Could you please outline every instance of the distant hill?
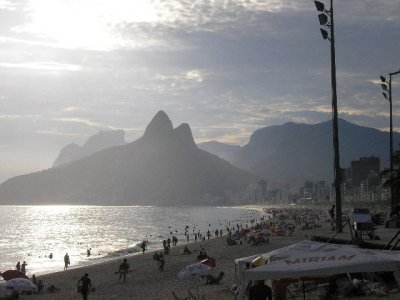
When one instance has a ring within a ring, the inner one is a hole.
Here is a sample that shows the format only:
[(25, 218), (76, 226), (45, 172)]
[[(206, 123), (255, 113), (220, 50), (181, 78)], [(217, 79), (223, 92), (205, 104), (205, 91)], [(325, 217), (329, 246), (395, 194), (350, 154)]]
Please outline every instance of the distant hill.
[(197, 146), (201, 149), (214, 154), (223, 159), (228, 161), (232, 161), (237, 152), (241, 149), (239, 145), (231, 145), (225, 144), (215, 141), (209, 141), (211, 142), (198, 143)]
[[(227, 160), (237, 167), (253, 172), (267, 180), (269, 184), (286, 185), (295, 186), (301, 184), (306, 180), (326, 180), (331, 183), (333, 179), (333, 160), (332, 127), (331, 120), (322, 123), (311, 125), (292, 123), (288, 123), (278, 126), (271, 126), (259, 129), (253, 133), (248, 144), (242, 147), (231, 157), (227, 157)], [(375, 156), (380, 158), (382, 168), (389, 165), (389, 133), (366, 127), (359, 126), (341, 119), (339, 119), (339, 128), (340, 158), (342, 168), (348, 168), (351, 161), (364, 157)], [(394, 145), (398, 145), (400, 141), (399, 133), (394, 133)], [(209, 147), (208, 151), (218, 155), (223, 148), (213, 149)]]
[(0, 185), (0, 204), (62, 204), (117, 205), (191, 205), (214, 204), (231, 204), (232, 198), (239, 197), (250, 183), (257, 182), (258, 178), (254, 175), (239, 169), (216, 156), (205, 151), (198, 149), (194, 142), (189, 124), (183, 124), (174, 129), (171, 122), (166, 114), (160, 110), (147, 127), (143, 136), (136, 141), (128, 144), (105, 149), (89, 156), (60, 166), (39, 172), (11, 178)]
[(87, 140), (83, 146), (78, 145), (73, 143), (66, 146), (61, 150), (53, 165), (55, 167), (78, 160), (85, 157), (89, 156), (94, 153), (110, 147), (121, 145), (125, 144), (124, 135), (125, 134), (123, 130), (112, 130), (108, 131), (101, 131), (97, 134), (91, 137)]

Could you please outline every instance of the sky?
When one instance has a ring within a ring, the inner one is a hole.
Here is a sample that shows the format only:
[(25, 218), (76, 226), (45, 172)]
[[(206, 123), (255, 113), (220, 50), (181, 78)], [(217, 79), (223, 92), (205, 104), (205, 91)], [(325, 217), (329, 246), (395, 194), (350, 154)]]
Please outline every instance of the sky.
[[(314, 124), (331, 119), (330, 42), (322, 39), (315, 4), (310, 0), (29, 0), (0, 0), (0, 182), (14, 176), (42, 170), (51, 167), (61, 148), (70, 143), (81, 145), (100, 130), (124, 129), (128, 143), (142, 136), (146, 126), (159, 110), (165, 110), (175, 127), (183, 123), (189, 123), (196, 143), (214, 140), (225, 143), (243, 145), (247, 143), (252, 133), (259, 128), (291, 122)], [(339, 117), (356, 124), (387, 131), (389, 127), (389, 102), (382, 97), (379, 76), (400, 70), (400, 6), (398, 0), (348, 0), (334, 2), (338, 103)], [(400, 75), (392, 77), (394, 130), (400, 129)]]

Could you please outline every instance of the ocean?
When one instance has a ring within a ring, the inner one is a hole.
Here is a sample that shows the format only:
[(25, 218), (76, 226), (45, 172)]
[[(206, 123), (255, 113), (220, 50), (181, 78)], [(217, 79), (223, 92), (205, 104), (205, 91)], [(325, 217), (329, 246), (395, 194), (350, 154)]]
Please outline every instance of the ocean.
[[(186, 242), (185, 227), (190, 235), (190, 242), (194, 241), (193, 232), (201, 232), (204, 236), (208, 229), (214, 234), (215, 229), (221, 229), (226, 233), (226, 226), (250, 225), (251, 220), (259, 220), (262, 216), (262, 211), (240, 207), (163, 207), (141, 206), (0, 206), (1, 225), (0, 250), (0, 271), (15, 269), (16, 263), (26, 261), (27, 265), (27, 273), (29, 277), (33, 274), (39, 275), (63, 270), (64, 264), (64, 255), (68, 252), (71, 262), (70, 269), (113, 259), (117, 257), (140, 252), (140, 244), (143, 240), (147, 241), (148, 250), (162, 249), (162, 240), (175, 235), (178, 239), (178, 245)], [(90, 249), (91, 255), (87, 257), (87, 249)]]

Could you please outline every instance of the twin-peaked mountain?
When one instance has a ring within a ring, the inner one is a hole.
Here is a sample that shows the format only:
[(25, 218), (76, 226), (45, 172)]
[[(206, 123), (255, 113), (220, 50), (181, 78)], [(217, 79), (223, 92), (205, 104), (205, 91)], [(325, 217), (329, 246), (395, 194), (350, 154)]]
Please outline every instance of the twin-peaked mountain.
[[(243, 200), (242, 194), (249, 184), (257, 183), (261, 177), (266, 180), (269, 188), (276, 186), (297, 187), (303, 184), (305, 180), (332, 182), (333, 170), (332, 123), (329, 121), (312, 125), (289, 123), (261, 128), (252, 134), (248, 143), (241, 147), (214, 142), (202, 143), (197, 146), (194, 142), (189, 125), (183, 124), (174, 129), (167, 115), (161, 111), (153, 119), (147, 127), (143, 136), (135, 142), (125, 144), (122, 131), (108, 132), (101, 132), (87, 141), (83, 146), (69, 145), (62, 150), (53, 167), (43, 171), (11, 178), (0, 185), (0, 204), (86, 204), (109, 205), (185, 205), (232, 204), (232, 198)], [(358, 126), (343, 120), (339, 120), (340, 159), (342, 168), (349, 167), (351, 161), (362, 157), (375, 156), (381, 159), (381, 168), (389, 166), (389, 133), (370, 128)], [(397, 151), (400, 140), (399, 134), (394, 132), (394, 144)]]
[(215, 155), (199, 149), (194, 142), (189, 125), (183, 124), (174, 129), (171, 122), (166, 114), (160, 110), (147, 127), (143, 136), (135, 142), (105, 149), (86, 157), (39, 172), (12, 178), (0, 185), (0, 204), (75, 204), (118, 205), (183, 205), (226, 204), (227, 199), (233, 195), (239, 196), (249, 184), (258, 181), (256, 176), (235, 167)]

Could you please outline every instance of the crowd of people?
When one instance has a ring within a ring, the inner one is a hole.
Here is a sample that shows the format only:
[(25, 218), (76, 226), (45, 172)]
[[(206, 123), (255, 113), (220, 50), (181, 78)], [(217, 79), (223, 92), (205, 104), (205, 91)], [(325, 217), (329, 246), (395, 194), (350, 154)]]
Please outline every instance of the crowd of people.
[[(211, 229), (211, 225), (209, 224), (209, 229), (203, 233), (199, 230), (193, 228), (193, 232), (189, 232), (189, 226), (185, 226), (185, 237), (187, 243), (193, 242), (195, 243), (213, 238), (223, 238), (224, 234), (223, 230), (219, 228)], [(163, 272), (166, 264), (166, 256), (170, 254), (171, 250), (171, 247), (177, 246), (178, 242), (177, 234), (171, 234), (171, 236), (162, 240), (162, 251), (155, 251), (153, 255), (154, 260), (157, 262), (157, 268)], [(94, 290), (91, 279), (89, 277), (88, 273), (85, 273), (79, 280), (77, 284), (77, 291), (82, 295), (83, 299), (88, 299), (89, 292)], [(128, 279), (128, 273), (132, 272), (127, 258), (124, 258), (122, 262), (119, 264), (117, 273), (119, 274), (117, 283), (126, 283)], [(206, 259), (210, 258), (203, 247), (200, 247), (200, 251), (189, 249), (189, 245), (185, 245), (180, 251), (181, 254), (191, 255), (195, 252), (196, 256), (192, 257), (199, 262)], [(38, 292), (45, 290), (54, 293), (61, 290), (60, 288), (52, 284), (46, 284), (46, 288), (42, 280), (38, 279), (33, 274), (31, 280), (38, 288)], [(217, 276), (210, 275), (206, 277), (206, 284), (216, 284), (220, 282), (224, 276), (224, 272), (220, 272)], [(71, 264), (71, 260), (68, 251), (63, 257), (64, 267), (64, 271), (68, 271)], [(27, 261), (16, 263), (16, 270), (26, 273)], [(238, 225), (229, 223), (226, 229), (226, 232), (229, 236)], [(147, 242), (145, 240), (138, 244), (143, 254), (147, 251)], [(92, 248), (87, 248), (86, 253), (88, 257), (92, 255)], [(48, 255), (44, 257), (51, 259), (55, 257), (52, 252)]]

